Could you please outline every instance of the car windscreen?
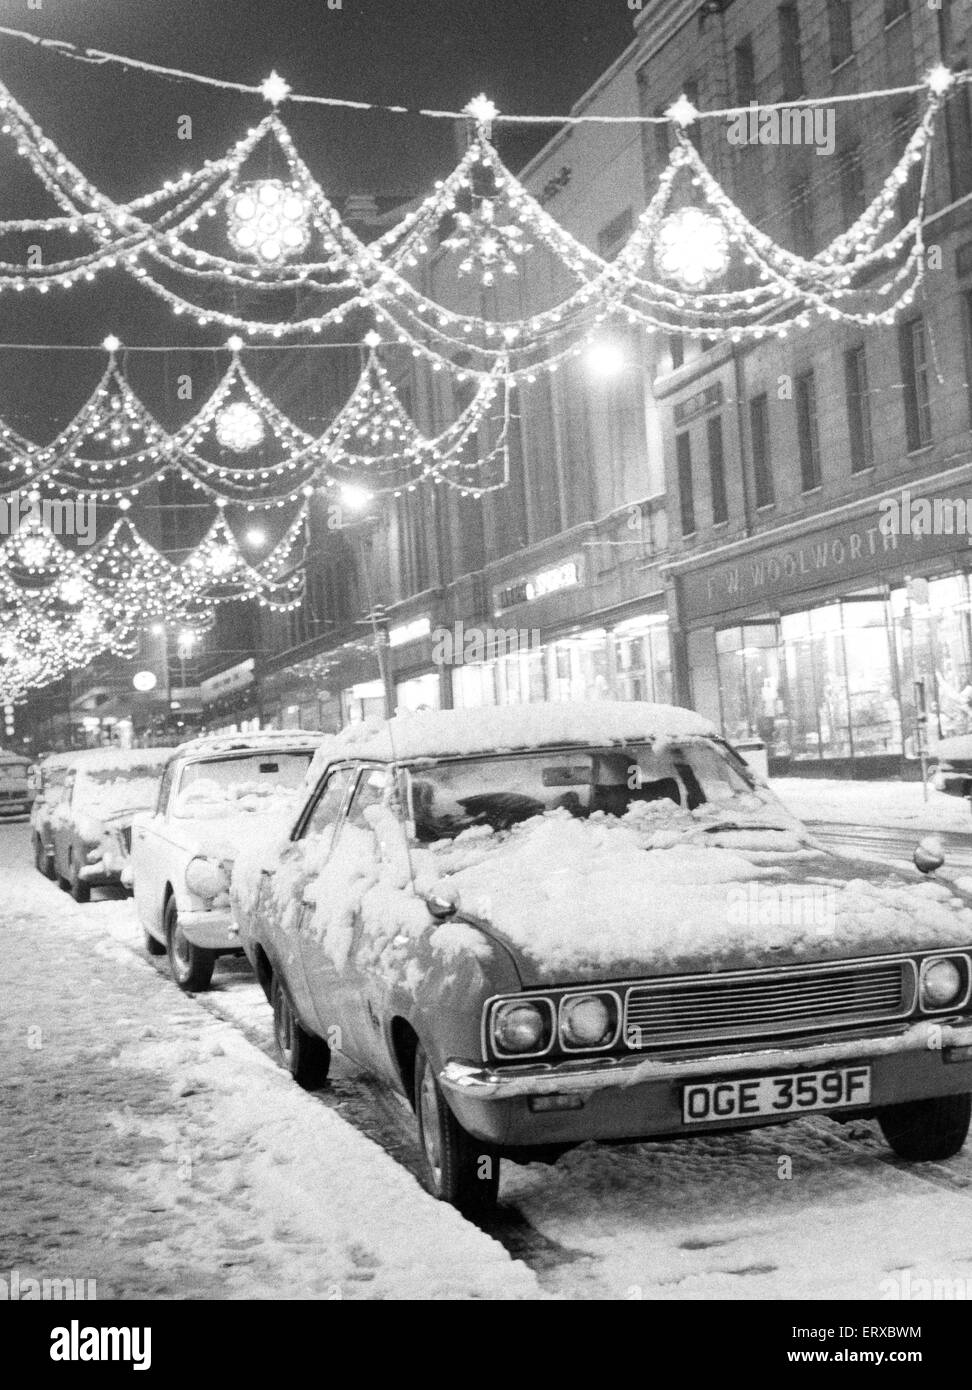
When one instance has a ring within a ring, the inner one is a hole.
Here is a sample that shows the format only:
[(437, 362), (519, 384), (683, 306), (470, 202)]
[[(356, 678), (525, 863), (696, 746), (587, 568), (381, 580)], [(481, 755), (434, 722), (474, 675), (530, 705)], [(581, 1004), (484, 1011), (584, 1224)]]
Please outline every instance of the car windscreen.
[(157, 763), (135, 764), (122, 768), (105, 768), (85, 770), (79, 773), (73, 795), (73, 807), (103, 816), (118, 814), (127, 810), (137, 811), (150, 809), (154, 804), (163, 768)]
[(182, 770), (173, 804), (173, 814), (189, 818), (215, 809), (223, 811), (271, 809), (271, 804), (290, 802), (302, 788), (312, 756), (312, 751), (256, 750), (188, 763)]
[(699, 739), (663, 744), (633, 744), (623, 748), (566, 750), (464, 759), (411, 769), (411, 812), (417, 840), (424, 843), (452, 837), (477, 825), (498, 831), (545, 812), (562, 809), (581, 819), (599, 812), (620, 817), (639, 804), (654, 803), (661, 809), (689, 812), (712, 806), (731, 814), (736, 806), (751, 812), (757, 787), (747, 767), (713, 740)]

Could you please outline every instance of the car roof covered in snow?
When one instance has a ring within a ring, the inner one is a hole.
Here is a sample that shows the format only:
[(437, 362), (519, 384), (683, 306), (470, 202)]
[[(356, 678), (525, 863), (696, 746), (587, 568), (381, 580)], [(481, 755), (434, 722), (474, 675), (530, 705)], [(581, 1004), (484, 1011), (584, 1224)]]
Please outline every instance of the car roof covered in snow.
[(295, 730), (269, 730), (242, 734), (204, 735), (184, 743), (174, 750), (181, 759), (196, 758), (235, 752), (249, 752), (299, 750), (316, 751), (325, 735), (319, 731)]
[(324, 737), (309, 774), (315, 778), (329, 763), (349, 758), (398, 761), (469, 756), (537, 748), (578, 745), (599, 746), (711, 736), (717, 732), (714, 726), (695, 712), (669, 705), (622, 701), (577, 703), (548, 703), (402, 714), (388, 721), (372, 720), (351, 724), (338, 734)]
[(126, 749), (114, 748), (97, 748), (50, 755), (42, 760), (41, 767), (44, 772), (74, 768), (90, 772), (128, 771), (134, 768), (165, 767), (177, 750), (168, 746)]

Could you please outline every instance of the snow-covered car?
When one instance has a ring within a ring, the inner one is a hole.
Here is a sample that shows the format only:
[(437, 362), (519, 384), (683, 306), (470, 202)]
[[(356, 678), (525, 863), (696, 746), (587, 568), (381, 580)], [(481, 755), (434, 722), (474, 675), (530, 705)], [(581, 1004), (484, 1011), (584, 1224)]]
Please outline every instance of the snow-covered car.
[(88, 902), (92, 887), (115, 885), (131, 886), (130, 852), (132, 823), (138, 814), (154, 805), (162, 773), (173, 752), (172, 748), (140, 749), (99, 748), (70, 754), (57, 802), (50, 813), (51, 875), (77, 902)]
[(64, 793), (64, 787), (72, 762), (72, 754), (53, 754), (44, 758), (37, 766), (35, 777), (35, 793), (30, 817), (32, 855), (36, 869), (49, 879), (54, 879), (53, 814)]
[(935, 750), (936, 763), (932, 775), (933, 784), (938, 791), (951, 795), (964, 798), (972, 804), (972, 735), (960, 735), (942, 739)]
[(875, 1116), (892, 1148), (905, 1159), (942, 1159), (961, 1148), (969, 1127), (972, 1078), (972, 910), (969, 899), (915, 871), (847, 857), (820, 846), (707, 722), (686, 709), (624, 702), (596, 705), (539, 705), (403, 715), (379, 727), (353, 726), (323, 743), (308, 778), (306, 801), (287, 834), (238, 860), (231, 888), (242, 944), (272, 1005), (277, 1052), (299, 1084), (321, 1086), (334, 1047), (405, 1095), (416, 1111), (428, 1186), (438, 1196), (471, 1211), (495, 1201), (500, 1159), (549, 1159), (584, 1141), (627, 1141), (753, 1128), (816, 1112), (841, 1120)]
[(150, 955), (168, 954), (173, 977), (184, 990), (196, 992), (208, 988), (218, 956), (241, 952), (230, 905), (229, 888), (233, 863), (241, 847), (273, 835), (276, 819), (290, 820), (314, 753), (323, 736), (312, 732), (270, 732), (203, 737), (180, 746), (163, 777), (154, 811), (137, 818), (133, 831), (132, 858), (136, 909)]
[(28, 816), (31, 810), (34, 794), (30, 759), (0, 748), (0, 819), (23, 818)]

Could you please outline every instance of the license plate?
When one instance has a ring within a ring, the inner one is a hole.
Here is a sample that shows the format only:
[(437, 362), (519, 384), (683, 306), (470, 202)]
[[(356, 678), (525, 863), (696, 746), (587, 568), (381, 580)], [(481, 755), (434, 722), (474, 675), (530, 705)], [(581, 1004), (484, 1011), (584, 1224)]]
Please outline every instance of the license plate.
[(740, 1118), (791, 1114), (869, 1104), (871, 1096), (871, 1070), (869, 1066), (849, 1067), (752, 1078), (733, 1078), (717, 1082), (689, 1084), (683, 1088), (683, 1122), (687, 1124), (704, 1123)]

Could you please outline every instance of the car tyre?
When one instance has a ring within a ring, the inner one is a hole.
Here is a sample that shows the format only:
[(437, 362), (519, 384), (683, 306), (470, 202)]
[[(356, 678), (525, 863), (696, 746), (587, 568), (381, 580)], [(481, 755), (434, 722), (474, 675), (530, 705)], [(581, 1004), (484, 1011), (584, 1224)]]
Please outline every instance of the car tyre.
[(166, 946), (160, 942), (148, 931), (144, 931), (144, 938), (145, 948), (149, 956), (158, 957), (166, 954)]
[(172, 976), (177, 985), (187, 993), (203, 992), (209, 988), (215, 965), (216, 956), (213, 952), (197, 946), (187, 940), (179, 926), (177, 905), (174, 897), (170, 897), (165, 905), (164, 920), (166, 947)]
[(331, 1058), (330, 1049), (326, 1042), (305, 1030), (300, 1023), (278, 978), (274, 976), (271, 987), (271, 1003), (273, 1011), (274, 1039), (279, 1060), (300, 1087), (309, 1090), (321, 1089), (327, 1081)]
[(68, 889), (73, 900), (81, 905), (90, 902), (91, 890), (90, 885), (81, 879), (79, 868), (72, 854), (69, 860), (69, 872)]
[(888, 1107), (878, 1112), (878, 1122), (887, 1142), (897, 1156), (908, 1161), (938, 1161), (952, 1157), (962, 1149), (967, 1137), (972, 1117), (972, 1094), (961, 1094), (926, 1099)]
[(467, 1216), (487, 1215), (496, 1205), (499, 1182), (500, 1158), (494, 1149), (469, 1135), (455, 1118), (444, 1096), (433, 1067), (423, 1047), (420, 1043), (416, 1049), (414, 1073), (414, 1106), (417, 1118), (426, 1185), (434, 1196), (455, 1206)]
[(34, 854), (34, 861), (37, 871), (49, 879), (53, 878), (53, 872), (49, 857), (40, 836), (36, 834), (33, 838)]

